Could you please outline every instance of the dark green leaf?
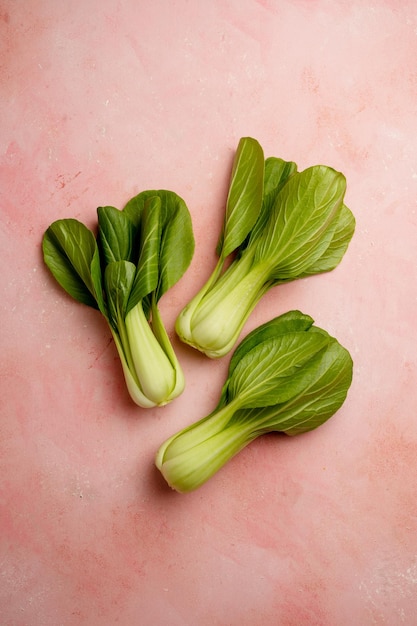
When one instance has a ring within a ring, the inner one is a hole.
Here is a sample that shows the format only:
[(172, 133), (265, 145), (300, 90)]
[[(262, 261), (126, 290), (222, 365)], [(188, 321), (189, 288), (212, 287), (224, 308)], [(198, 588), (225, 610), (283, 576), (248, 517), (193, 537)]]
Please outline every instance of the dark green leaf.
[(131, 310), (137, 303), (156, 290), (159, 278), (159, 259), (162, 221), (161, 202), (159, 196), (151, 196), (146, 201), (141, 215), (140, 238), (140, 253), (134, 282), (130, 296), (127, 311)]
[(166, 190), (148, 190), (141, 193), (129, 202), (124, 209), (135, 224), (140, 222), (145, 205), (149, 198), (156, 197), (160, 198), (161, 218), (160, 244), (159, 257), (159, 278), (156, 295), (157, 300), (183, 276), (191, 261), (194, 251), (194, 239), (191, 218), (187, 207), (183, 199), (172, 191)]
[(249, 137), (240, 139), (234, 161), (223, 228), (217, 247), (217, 253), (224, 259), (241, 245), (255, 224), (262, 207), (264, 176), (264, 156), (262, 148), (256, 140)]
[(162, 204), (164, 211), (164, 217), (162, 230), (160, 254), (160, 278), (156, 295), (157, 301), (182, 277), (189, 266), (193, 256), (194, 250), (194, 239), (191, 218), (187, 207), (184, 201), (177, 195), (172, 192), (167, 191), (161, 196)]
[(99, 229), (98, 234), (98, 239), (103, 258), (106, 264), (117, 261), (126, 260), (132, 260), (132, 247), (135, 230), (134, 225), (125, 213), (111, 206), (97, 208)]
[(124, 321), (127, 311), (127, 305), (130, 293), (135, 276), (136, 268), (133, 263), (126, 261), (116, 261), (107, 265), (104, 274), (104, 281), (110, 321), (114, 329), (118, 332), (121, 325), (120, 322)]
[[(44, 259), (46, 264), (57, 281), (74, 299), (94, 308), (99, 308), (97, 300), (101, 298), (101, 289), (99, 290), (101, 283), (100, 265), (98, 257), (98, 249), (94, 235), (85, 225), (75, 219), (70, 218), (54, 221), (45, 232), (42, 243)], [(92, 263), (94, 267), (94, 279), (92, 275)]]
[(136, 228), (140, 225), (141, 216), (144, 206), (146, 200), (149, 195), (157, 195), (158, 192), (154, 192), (142, 192), (130, 199), (123, 209), (123, 213), (127, 215)]
[(103, 291), (103, 281), (102, 274), (101, 261), (98, 247), (96, 247), (91, 263), (90, 269), (91, 271), (91, 278), (98, 307), (100, 311), (107, 320), (108, 318), (108, 313), (107, 306)]

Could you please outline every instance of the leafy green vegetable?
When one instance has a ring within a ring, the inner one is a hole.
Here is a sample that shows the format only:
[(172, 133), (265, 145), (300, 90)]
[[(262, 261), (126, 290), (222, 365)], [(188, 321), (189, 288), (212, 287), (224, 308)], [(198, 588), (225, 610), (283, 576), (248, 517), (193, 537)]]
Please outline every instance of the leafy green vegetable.
[(178, 396), (184, 390), (184, 376), (161, 318), (158, 303), (163, 294), (181, 278), (191, 261), (194, 250), (194, 241), (190, 215), (184, 201), (170, 190), (143, 191), (130, 200), (122, 211), (110, 206), (98, 207), (98, 237), (77, 219), (61, 219), (51, 224), (44, 234), (42, 245), (45, 263), (60, 285), (77, 301), (97, 309), (104, 315), (110, 327), (121, 361), (128, 389), (133, 401), (143, 407), (163, 405)]
[(222, 390), (218, 405), (212, 413), (169, 438), (160, 448), (156, 456), (156, 465), (172, 488), (180, 492), (192, 491), (202, 485), (222, 467), (225, 463), (258, 436), (273, 431), (294, 435), (314, 429), (331, 417), (343, 404), (352, 380), (352, 361), (348, 351), (325, 331), (313, 325), (312, 318), (297, 311), (291, 311), (270, 321), (251, 332), (240, 344), (235, 351), (230, 362), (228, 376)]
[(343, 202), (346, 186), (345, 176), (329, 167), (318, 164), (298, 173), (295, 163), (272, 157), (264, 160), (263, 150), (255, 139), (247, 137), (240, 140), (234, 162), (223, 227), (216, 250), (219, 258), (211, 276), (206, 283), (181, 312), (176, 322), (176, 332), (182, 340), (213, 358), (224, 356), (233, 348), (248, 317), (263, 295), (275, 285), (334, 269), (340, 262), (353, 235), (355, 224), (353, 215)]

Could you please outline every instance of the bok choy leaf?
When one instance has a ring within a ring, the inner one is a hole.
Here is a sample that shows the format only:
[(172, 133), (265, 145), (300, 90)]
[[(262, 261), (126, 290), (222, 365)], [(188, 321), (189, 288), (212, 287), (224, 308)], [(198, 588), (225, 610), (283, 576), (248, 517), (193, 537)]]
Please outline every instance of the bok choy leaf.
[(227, 379), (222, 389), (217, 407), (208, 415), (169, 438), (158, 450), (155, 462), (165, 479), (172, 488), (180, 492), (188, 492), (198, 488), (217, 472), (225, 463), (256, 438), (263, 434), (275, 431), (295, 435), (315, 429), (331, 417), (344, 403), (352, 378), (353, 365), (349, 352), (324, 330), (314, 326), (312, 318), (297, 311), (291, 311), (270, 321), (251, 332), (238, 346), (231, 359)]
[(76, 300), (99, 310), (108, 322), (122, 365), (128, 390), (134, 402), (143, 408), (164, 405), (179, 395), (184, 390), (184, 376), (161, 317), (158, 305), (160, 299), (182, 276), (190, 264), (194, 250), (194, 240), (190, 215), (184, 201), (170, 190), (143, 191), (130, 200), (122, 211), (110, 206), (97, 208), (98, 228), (97, 238), (84, 224), (73, 218), (58, 220), (51, 224), (44, 234), (42, 245), (44, 261), (59, 284)]
[(233, 348), (248, 317), (263, 295), (275, 285), (334, 269), (340, 262), (354, 233), (355, 223), (353, 215), (344, 203), (346, 180), (342, 174), (324, 165), (313, 166), (299, 172), (295, 163), (272, 157), (265, 160), (261, 145), (254, 138), (246, 137), (240, 140), (235, 157), (227, 201), (223, 227), (217, 247), (218, 261), (208, 281), (181, 312), (176, 321), (176, 332), (182, 340), (213, 358), (224, 356)]

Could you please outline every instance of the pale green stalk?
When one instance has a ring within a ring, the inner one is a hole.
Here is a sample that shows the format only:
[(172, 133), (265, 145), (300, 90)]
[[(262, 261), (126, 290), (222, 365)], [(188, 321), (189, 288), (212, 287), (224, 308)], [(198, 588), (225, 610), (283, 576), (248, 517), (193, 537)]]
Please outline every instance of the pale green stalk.
[(175, 385), (175, 372), (168, 358), (153, 332), (145, 316), (140, 302), (126, 315), (125, 322), (132, 358), (141, 389), (148, 399), (158, 405), (165, 404)]
[(192, 491), (212, 477), (227, 461), (249, 443), (253, 438), (251, 425), (247, 423), (247, 429), (240, 424), (233, 424), (231, 420), (240, 401), (236, 401), (216, 411), (169, 439), (162, 445), (157, 454), (155, 463), (169, 485), (180, 493)]
[(161, 319), (158, 308), (155, 301), (152, 306), (152, 323), (148, 322), (142, 308), (142, 302), (138, 302), (126, 316), (125, 320), (119, 318), (117, 333), (112, 327), (112, 332), (121, 361), (127, 387), (132, 398), (135, 403), (145, 408), (150, 408), (156, 406), (163, 406), (182, 393), (185, 384), (183, 371), (177, 359)]
[(205, 287), (197, 294), (183, 310), (177, 319), (176, 330), (182, 341), (198, 349), (211, 358), (218, 358), (227, 354), (234, 346), (249, 316), (259, 301), (269, 288), (268, 279), (269, 269), (266, 264), (253, 264), (253, 251), (248, 251), (239, 260), (234, 262), (217, 281), (209, 281), (214, 285), (212, 289)]

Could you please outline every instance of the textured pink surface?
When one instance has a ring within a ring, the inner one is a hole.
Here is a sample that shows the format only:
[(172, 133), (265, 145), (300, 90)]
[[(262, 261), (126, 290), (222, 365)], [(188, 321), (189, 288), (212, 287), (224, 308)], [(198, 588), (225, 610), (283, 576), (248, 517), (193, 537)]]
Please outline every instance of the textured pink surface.
[[(75, 2), (2, 0), (0, 11), (1, 132), (0, 137), (1, 350), (0, 357), (1, 508), (0, 601), (2, 626), (160, 626), (332, 626), (417, 623), (417, 448), (416, 389), (417, 9), (414, 1), (248, 0), (117, 2), (98, 0)], [(201, 489), (184, 497), (169, 490), (153, 466), (153, 456), (164, 438), (214, 408), (229, 360), (213, 362), (181, 345), (172, 334), (176, 315), (212, 270), (233, 151), (241, 135), (254, 135), (269, 154), (295, 160), (301, 168), (321, 162), (343, 171), (349, 180), (346, 201), (357, 217), (357, 233), (341, 266), (333, 273), (277, 288), (264, 297), (244, 331), (291, 308), (301, 308), (348, 347), (355, 361), (354, 382), (346, 404), (335, 417), (315, 432), (292, 439), (270, 436), (254, 442)], [(192, 265), (182, 281), (161, 301), (161, 310), (188, 378), (185, 394), (164, 409), (142, 411), (130, 403), (110, 333), (99, 315), (67, 298), (44, 269), (40, 252), (41, 235), (54, 218), (76, 217), (92, 226), (98, 204), (121, 206), (136, 192), (156, 187), (172, 189), (184, 197), (192, 215), (197, 246)]]

